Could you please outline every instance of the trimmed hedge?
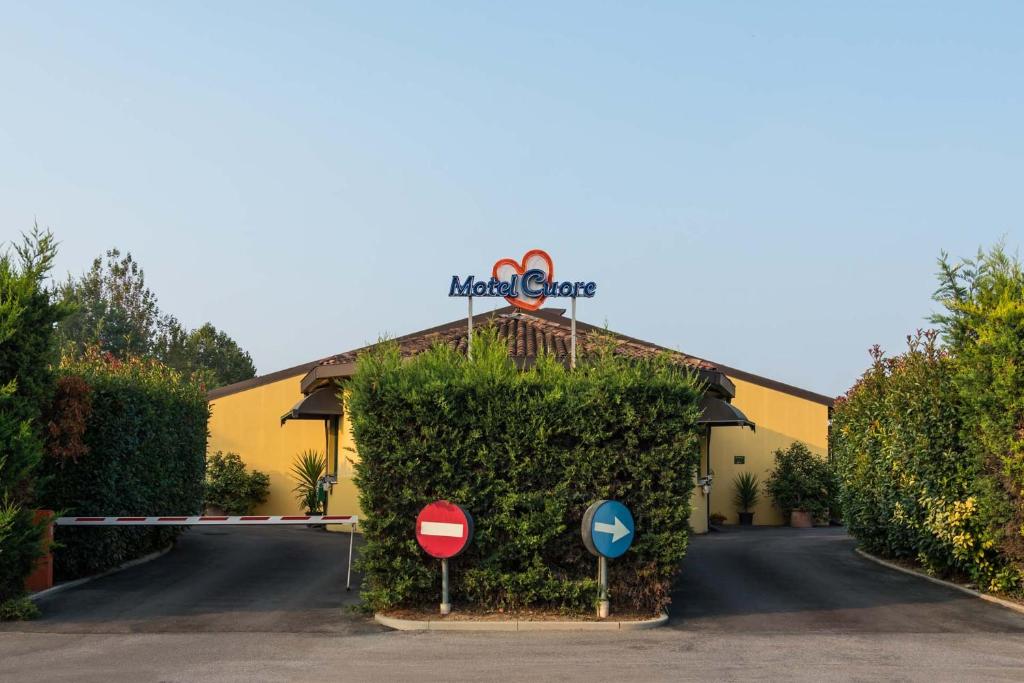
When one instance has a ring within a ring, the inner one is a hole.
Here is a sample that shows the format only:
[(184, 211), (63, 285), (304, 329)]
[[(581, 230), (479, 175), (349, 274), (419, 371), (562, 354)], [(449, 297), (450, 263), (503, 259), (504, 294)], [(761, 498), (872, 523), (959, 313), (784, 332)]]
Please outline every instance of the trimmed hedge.
[[(85, 412), (84, 446), (75, 457), (47, 457), (40, 466), (39, 503), (69, 515), (183, 515), (200, 513), (202, 508), (208, 412), (206, 397), (200, 387), (158, 362), (133, 359), (122, 362), (92, 351), (79, 359), (64, 358), (59, 371), (64, 375), (82, 378), (88, 387), (89, 410)], [(106, 528), (58, 528), (56, 538), (60, 546), (54, 555), (56, 577), (59, 581), (96, 573), (167, 546), (183, 529), (174, 527)]]
[(472, 360), (442, 345), (404, 362), (394, 343), (383, 343), (360, 356), (358, 371), (348, 387), (347, 404), (360, 457), (356, 469), (366, 542), (360, 562), (364, 577), (362, 598), (373, 610), (437, 603), (439, 595), (439, 563), (422, 553), (415, 540), (415, 518), (423, 504), (445, 498), (465, 506), (475, 517), (475, 537), (469, 549), (450, 564), (452, 598), (492, 609), (543, 606), (575, 611), (591, 608), (597, 599), (596, 560), (585, 549), (579, 534), (582, 515), (590, 503), (601, 498), (620, 500), (632, 510), (638, 531), (630, 552), (610, 563), (610, 589), (617, 606), (655, 612), (669, 603), (669, 591), (687, 547), (690, 495), (699, 458), (698, 401), (703, 390), (693, 375), (666, 357), (636, 361), (614, 356), (610, 346), (584, 359), (573, 372), (547, 356), (525, 371), (518, 370), (492, 328), (475, 334)]
[(887, 556), (914, 560), (936, 574), (967, 578), (984, 590), (1024, 595), (1024, 268), (1000, 246), (954, 265), (940, 258), (940, 286), (935, 298), (946, 310), (933, 318), (940, 330), (915, 335), (906, 354), (888, 359), (875, 347), (872, 365), (854, 388), (836, 404), (833, 422), (833, 451), (842, 479), (842, 502), (849, 529), (867, 549)]
[(993, 577), (987, 568), (998, 559), (976, 513), (981, 474), (976, 460), (963, 454), (961, 413), (956, 389), (954, 363), (937, 345), (935, 333), (921, 333), (911, 339), (907, 353), (888, 359), (875, 347), (872, 366), (834, 408), (832, 454), (842, 482), (840, 493), (842, 511), (849, 531), (868, 551), (889, 557), (914, 561), (938, 575), (966, 575), (986, 587)]

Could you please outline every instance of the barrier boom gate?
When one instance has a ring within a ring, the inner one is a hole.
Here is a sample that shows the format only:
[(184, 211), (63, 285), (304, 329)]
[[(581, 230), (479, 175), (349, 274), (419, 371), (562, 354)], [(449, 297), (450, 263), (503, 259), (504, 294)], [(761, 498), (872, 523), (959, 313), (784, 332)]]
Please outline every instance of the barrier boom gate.
[(280, 525), (317, 525), (346, 524), (350, 525), (350, 541), (348, 555), (346, 590), (351, 590), (351, 571), (354, 535), (358, 521), (358, 515), (309, 515), (275, 516), (248, 515), (242, 516), (173, 516), (166, 516), (117, 516), (113, 517), (87, 516), (61, 517), (54, 520), (55, 526), (78, 526), (82, 527), (113, 526), (205, 526), (222, 525), (245, 526)]

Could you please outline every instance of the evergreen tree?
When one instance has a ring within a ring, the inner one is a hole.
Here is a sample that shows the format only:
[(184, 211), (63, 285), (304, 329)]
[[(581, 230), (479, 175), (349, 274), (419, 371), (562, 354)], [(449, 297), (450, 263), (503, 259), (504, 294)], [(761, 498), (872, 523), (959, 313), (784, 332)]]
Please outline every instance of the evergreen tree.
[(51, 233), (34, 228), (21, 242), (0, 254), (0, 604), (17, 597), (23, 592), (23, 582), (41, 551), (41, 530), (33, 521), (33, 512), (27, 504), (32, 494), (32, 474), (43, 455), (41, 415), (51, 400), (54, 384), (53, 366), (56, 360), (56, 347), (53, 337), (54, 326), (68, 312), (65, 305), (57, 303), (53, 292), (45, 286), (56, 252), (56, 244)]

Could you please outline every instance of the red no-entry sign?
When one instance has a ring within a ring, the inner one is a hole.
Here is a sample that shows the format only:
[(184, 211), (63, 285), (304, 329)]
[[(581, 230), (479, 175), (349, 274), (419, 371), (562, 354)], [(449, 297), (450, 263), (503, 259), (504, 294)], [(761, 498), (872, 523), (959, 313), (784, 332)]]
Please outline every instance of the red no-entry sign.
[(444, 500), (431, 502), (421, 510), (416, 521), (416, 538), (423, 550), (433, 557), (442, 559), (454, 557), (463, 551), (472, 540), (473, 530), (473, 521), (471, 515), (464, 508)]

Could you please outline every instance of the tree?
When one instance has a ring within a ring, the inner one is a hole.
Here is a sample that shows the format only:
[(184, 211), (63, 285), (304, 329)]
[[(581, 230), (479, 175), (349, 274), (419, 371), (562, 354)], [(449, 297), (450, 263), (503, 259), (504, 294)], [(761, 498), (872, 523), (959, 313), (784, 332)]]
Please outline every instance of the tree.
[(161, 311), (155, 294), (146, 286), (144, 271), (130, 253), (123, 255), (117, 248), (94, 260), (90, 270), (77, 279), (69, 277), (61, 288), (61, 297), (76, 308), (74, 313), (59, 325), (58, 334), (61, 347), (74, 355), (81, 355), (86, 349), (94, 347), (121, 360), (131, 357), (154, 358), (204, 383), (208, 389), (254, 377), (256, 371), (251, 358), (232, 338), (209, 323), (190, 331), (173, 316)]
[(33, 512), (28, 506), (32, 493), (32, 475), (43, 454), (41, 415), (50, 402), (54, 386), (53, 366), (56, 360), (56, 348), (53, 337), (54, 326), (67, 312), (67, 306), (56, 302), (53, 292), (45, 286), (56, 254), (56, 244), (51, 233), (40, 231), (37, 225), (20, 243), (0, 255), (0, 605), (18, 597), (23, 591), (23, 582), (41, 551), (41, 530), (33, 520)]
[(256, 370), (249, 353), (243, 350), (231, 337), (208, 322), (189, 332), (176, 321), (172, 319), (154, 354), (166, 364), (184, 373), (196, 375), (209, 389), (244, 380), (255, 376)]
[(90, 270), (77, 279), (69, 277), (61, 288), (61, 295), (64, 300), (75, 305), (76, 310), (59, 326), (58, 337), (62, 347), (80, 353), (90, 346), (98, 346), (101, 351), (122, 359), (132, 356), (149, 357), (162, 328), (168, 323), (159, 309), (156, 297), (146, 285), (143, 270), (129, 253), (122, 257), (120, 250), (112, 249), (94, 260)]

